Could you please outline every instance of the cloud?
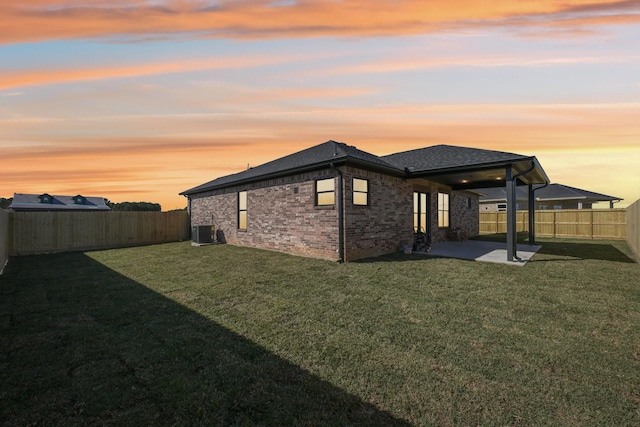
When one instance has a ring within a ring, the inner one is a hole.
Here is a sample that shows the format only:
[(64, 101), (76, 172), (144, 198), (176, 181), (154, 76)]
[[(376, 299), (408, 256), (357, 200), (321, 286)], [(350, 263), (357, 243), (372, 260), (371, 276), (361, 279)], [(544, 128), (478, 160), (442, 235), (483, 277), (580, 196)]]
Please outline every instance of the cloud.
[[(454, 104), (432, 105), (400, 103), (364, 107), (310, 108), (290, 110), (280, 106), (271, 111), (217, 114), (153, 114), (138, 116), (119, 115), (88, 118), (60, 118), (53, 121), (27, 117), (18, 119), (0, 118), (0, 149), (5, 163), (0, 175), (0, 197), (10, 197), (13, 192), (34, 193), (44, 191), (66, 194), (73, 188), (83, 194), (103, 196), (114, 200), (143, 200), (161, 203), (165, 209), (185, 206), (179, 192), (217, 177), (244, 170), (248, 164), (255, 166), (330, 139), (339, 140), (374, 154), (381, 155), (438, 144), (448, 144), (504, 151), (538, 156), (553, 181), (566, 180), (565, 167), (572, 164), (585, 165), (584, 156), (603, 158), (601, 173), (612, 173), (612, 167), (629, 181), (638, 180), (637, 164), (640, 160), (637, 139), (639, 133), (640, 103), (544, 104)], [(590, 181), (581, 187), (634, 200), (631, 189), (599, 188)], [(113, 135), (106, 130), (125, 127), (124, 135)], [(585, 180), (595, 174), (585, 166), (581, 169)], [(91, 135), (76, 131), (86, 127), (96, 130)], [(146, 130), (146, 134), (135, 136), (139, 130)], [(171, 130), (170, 135), (164, 133), (164, 127)]]
[(387, 58), (383, 61), (365, 63), (353, 66), (335, 67), (330, 70), (323, 70), (322, 74), (383, 73), (451, 67), (476, 67), (480, 68), (509, 67), (541, 67), (563, 65), (586, 64), (615, 64), (636, 63), (640, 62), (640, 55), (612, 55), (590, 56), (567, 56), (539, 55), (535, 56), (527, 55), (493, 55), (489, 54), (477, 55), (470, 54), (462, 56), (449, 56), (430, 58), (416, 58), (414, 54), (411, 58), (403, 57)]
[[(303, 56), (262, 56), (258, 55), (249, 57), (235, 57), (219, 58), (208, 60), (198, 60), (167, 62), (113, 67), (61, 69), (45, 70), (20, 70), (9, 72), (5, 72), (0, 75), (0, 90), (6, 90), (19, 87), (95, 80), (179, 73), (217, 69), (247, 68), (284, 63), (299, 60)], [(20, 94), (18, 91), (11, 94)]]
[(547, 28), (554, 31), (575, 32), (588, 31), (592, 26), (631, 24), (640, 22), (640, 6), (637, 1), (551, 0), (525, 1), (463, 0), (439, 0), (426, 2), (421, 0), (302, 0), (284, 3), (275, 3), (271, 0), (226, 1), (103, 1), (83, 2), (56, 0), (37, 0), (26, 2), (4, 2), (0, 7), (3, 24), (0, 34), (0, 44), (59, 39), (121, 37), (131, 40), (170, 36), (250, 39), (339, 36), (402, 35), (443, 31), (463, 27), (492, 26)]

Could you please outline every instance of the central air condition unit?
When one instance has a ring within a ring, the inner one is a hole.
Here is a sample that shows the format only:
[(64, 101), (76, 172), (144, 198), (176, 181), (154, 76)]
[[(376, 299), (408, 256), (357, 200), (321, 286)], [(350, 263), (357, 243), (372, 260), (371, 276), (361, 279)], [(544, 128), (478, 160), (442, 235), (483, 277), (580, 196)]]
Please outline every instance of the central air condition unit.
[(192, 226), (192, 239), (194, 243), (202, 244), (203, 243), (213, 243), (213, 226), (207, 225), (201, 225), (199, 226)]

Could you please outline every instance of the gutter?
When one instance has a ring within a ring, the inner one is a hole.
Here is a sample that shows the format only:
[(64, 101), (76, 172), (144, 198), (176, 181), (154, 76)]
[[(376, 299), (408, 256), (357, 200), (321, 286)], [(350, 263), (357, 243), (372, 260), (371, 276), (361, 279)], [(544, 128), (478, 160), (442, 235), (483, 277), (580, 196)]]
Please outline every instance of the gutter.
[(189, 223), (189, 227), (188, 234), (189, 238), (193, 238), (192, 233), (192, 200), (190, 196), (191, 195), (184, 195), (187, 199), (188, 202), (187, 207), (187, 211)]
[[(423, 176), (438, 175), (445, 173), (464, 171), (471, 169), (477, 170), (488, 169), (493, 169), (497, 167), (504, 166), (513, 165), (514, 163), (518, 163), (530, 161), (534, 162), (534, 170), (537, 162), (534, 155), (534, 157), (526, 157), (521, 159), (506, 161), (502, 160), (494, 162), (489, 162), (480, 164), (466, 165), (447, 167), (422, 171), (417, 171), (415, 170), (409, 171), (415, 175)], [(519, 176), (531, 172), (532, 168), (524, 173), (520, 173)]]

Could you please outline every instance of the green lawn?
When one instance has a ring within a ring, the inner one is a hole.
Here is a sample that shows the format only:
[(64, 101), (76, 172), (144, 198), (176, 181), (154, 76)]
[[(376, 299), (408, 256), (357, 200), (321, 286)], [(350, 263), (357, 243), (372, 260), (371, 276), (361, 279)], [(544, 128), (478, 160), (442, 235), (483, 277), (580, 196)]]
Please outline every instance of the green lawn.
[(640, 270), (624, 242), (541, 239), (543, 249), (524, 267), (397, 254), (360, 262), (341, 264), (228, 245), (191, 247), (189, 242), (104, 251), (12, 258), (0, 279), (0, 424), (5, 425), (445, 425), (640, 425)]

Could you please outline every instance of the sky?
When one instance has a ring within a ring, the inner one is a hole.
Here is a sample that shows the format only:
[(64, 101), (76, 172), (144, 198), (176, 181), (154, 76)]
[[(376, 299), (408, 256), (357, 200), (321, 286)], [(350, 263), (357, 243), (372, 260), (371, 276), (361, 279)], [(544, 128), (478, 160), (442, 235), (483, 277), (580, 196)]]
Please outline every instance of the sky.
[(0, 1), (0, 197), (12, 197), (14, 193), (42, 193), (104, 197), (114, 202), (141, 201), (160, 203), (164, 210), (186, 207), (186, 199), (177, 193), (206, 182), (333, 139), (380, 156), (441, 143), (537, 156), (551, 181), (625, 199), (615, 207), (624, 207), (640, 199), (640, 1), (555, 0), (507, 1), (481, 0), (51, 0)]

